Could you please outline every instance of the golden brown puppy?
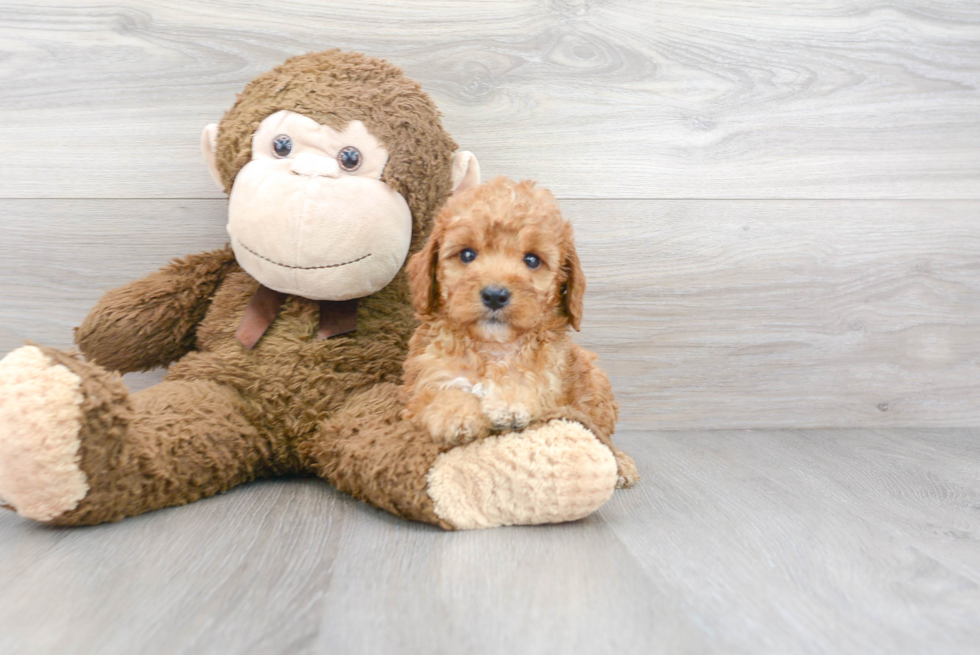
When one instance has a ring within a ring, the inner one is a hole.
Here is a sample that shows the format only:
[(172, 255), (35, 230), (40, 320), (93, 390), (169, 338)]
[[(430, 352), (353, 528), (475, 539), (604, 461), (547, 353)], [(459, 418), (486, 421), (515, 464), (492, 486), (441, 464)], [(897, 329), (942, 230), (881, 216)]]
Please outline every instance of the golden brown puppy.
[[(553, 195), (528, 181), (518, 183), (501, 177), (452, 197), (439, 214), (426, 247), (410, 259), (408, 269), (415, 310), (422, 324), (412, 337), (404, 371), (405, 417), (427, 429), (436, 441), (451, 447), (498, 432), (524, 429), (533, 419), (556, 413), (560, 407), (572, 407), (588, 416), (597, 435), (606, 443), (615, 426), (619, 410), (607, 377), (594, 363), (598, 356), (575, 345), (568, 334), (569, 325), (578, 331), (582, 315), (585, 281), (573, 241), (573, 227), (563, 219)], [(630, 486), (640, 478), (631, 457), (612, 447), (617, 460), (621, 486)]]

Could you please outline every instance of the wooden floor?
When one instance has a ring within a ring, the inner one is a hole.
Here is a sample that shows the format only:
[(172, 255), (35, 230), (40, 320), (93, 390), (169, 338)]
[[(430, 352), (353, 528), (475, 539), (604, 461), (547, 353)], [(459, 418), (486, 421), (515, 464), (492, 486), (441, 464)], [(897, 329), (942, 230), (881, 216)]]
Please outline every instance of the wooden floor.
[(621, 444), (635, 457), (645, 477), (640, 486), (619, 492), (595, 515), (581, 522), (551, 527), (511, 528), (450, 534), (397, 519), (352, 500), (313, 479), (257, 482), (216, 498), (107, 526), (63, 530), (40, 527), (8, 513), (0, 516), (0, 653), (509, 653), (848, 653), (881, 655), (980, 653), (980, 430), (842, 429), (838, 430), (633, 432), (620, 435)]
[[(29, 340), (63, 348), (98, 296), (179, 256), (223, 245), (227, 202), (211, 183), (198, 150), (200, 129), (220, 117), (246, 82), (291, 55), (333, 47), (363, 51), (399, 63), (432, 94), (455, 141), (478, 156), (485, 174), (534, 179), (554, 191), (575, 229), (589, 285), (580, 343), (600, 353), (622, 406), (620, 444), (635, 456), (645, 477), (639, 487), (618, 493), (598, 514), (577, 524), (453, 534), (401, 521), (348, 499), (318, 480), (264, 481), (203, 502), (97, 528), (51, 530), (0, 512), (0, 653), (725, 653), (980, 654), (980, 52), (980, 3), (971, 1), (559, 0), (167, 0), (3, 0), (0, 11), (0, 356)], [(137, 389), (161, 378), (156, 372), (126, 378)]]

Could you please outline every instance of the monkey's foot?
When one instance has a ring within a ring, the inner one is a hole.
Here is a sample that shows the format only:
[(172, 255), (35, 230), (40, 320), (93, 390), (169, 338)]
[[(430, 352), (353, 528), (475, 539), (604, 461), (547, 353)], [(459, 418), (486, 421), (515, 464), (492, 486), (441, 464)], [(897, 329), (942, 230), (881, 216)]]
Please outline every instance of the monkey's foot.
[(484, 528), (509, 525), (555, 523), (580, 519), (592, 513), (610, 498), (617, 483), (617, 462), (612, 452), (581, 424), (565, 420), (553, 420), (539, 428), (487, 438), (440, 454), (428, 475), (428, 493), (433, 501), (435, 514), (458, 529)]
[(62, 365), (56, 364), (36, 346), (24, 346), (10, 353), (0, 363), (0, 498), (23, 516), (40, 521), (49, 520), (75, 507), (88, 492), (87, 480), (79, 465), (79, 434), (81, 426), (83, 397), (80, 377)]
[(77, 508), (90, 491), (90, 480), (82, 463), (87, 456), (89, 469), (94, 465), (104, 470), (104, 447), (100, 448), (97, 439), (87, 439), (93, 431), (109, 434), (113, 431), (100, 429), (113, 422), (113, 406), (120, 401), (125, 402), (125, 391), (121, 382), (96, 365), (87, 363), (55, 350), (29, 345), (9, 353), (0, 363), (0, 497), (5, 505), (27, 518), (45, 522), (54, 520)]

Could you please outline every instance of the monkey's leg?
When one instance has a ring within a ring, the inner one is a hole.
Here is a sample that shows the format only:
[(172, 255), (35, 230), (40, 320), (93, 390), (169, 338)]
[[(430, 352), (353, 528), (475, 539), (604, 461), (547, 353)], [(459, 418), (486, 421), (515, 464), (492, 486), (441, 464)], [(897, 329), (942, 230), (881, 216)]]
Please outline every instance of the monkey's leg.
[(522, 432), (489, 437), (442, 453), (431, 438), (409, 422), (400, 420), (396, 386), (385, 383), (352, 397), (311, 439), (300, 445), (300, 454), (311, 469), (330, 480), (339, 489), (397, 515), (438, 525), (448, 529), (468, 529), (520, 524), (555, 523), (583, 518), (608, 501), (618, 480), (614, 454), (580, 423), (558, 419), (537, 424)]
[(263, 440), (242, 415), (239, 395), (211, 381), (167, 381), (131, 396), (119, 376), (54, 349), (27, 346), (14, 351), (0, 362), (0, 499), (27, 518), (59, 525), (93, 524), (110, 521), (216, 494), (254, 477), (269, 458)]

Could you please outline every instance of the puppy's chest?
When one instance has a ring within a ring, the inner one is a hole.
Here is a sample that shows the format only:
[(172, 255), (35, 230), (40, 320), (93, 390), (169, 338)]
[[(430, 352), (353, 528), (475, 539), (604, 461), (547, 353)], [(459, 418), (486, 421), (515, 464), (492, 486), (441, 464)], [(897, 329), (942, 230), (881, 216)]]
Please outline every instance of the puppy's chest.
[(439, 387), (460, 389), (472, 393), (478, 397), (491, 399), (499, 395), (510, 396), (517, 393), (556, 399), (562, 394), (563, 361), (556, 349), (548, 347), (531, 350), (515, 350), (503, 344), (499, 347), (489, 347), (485, 350), (465, 358), (456, 358), (443, 370)]

